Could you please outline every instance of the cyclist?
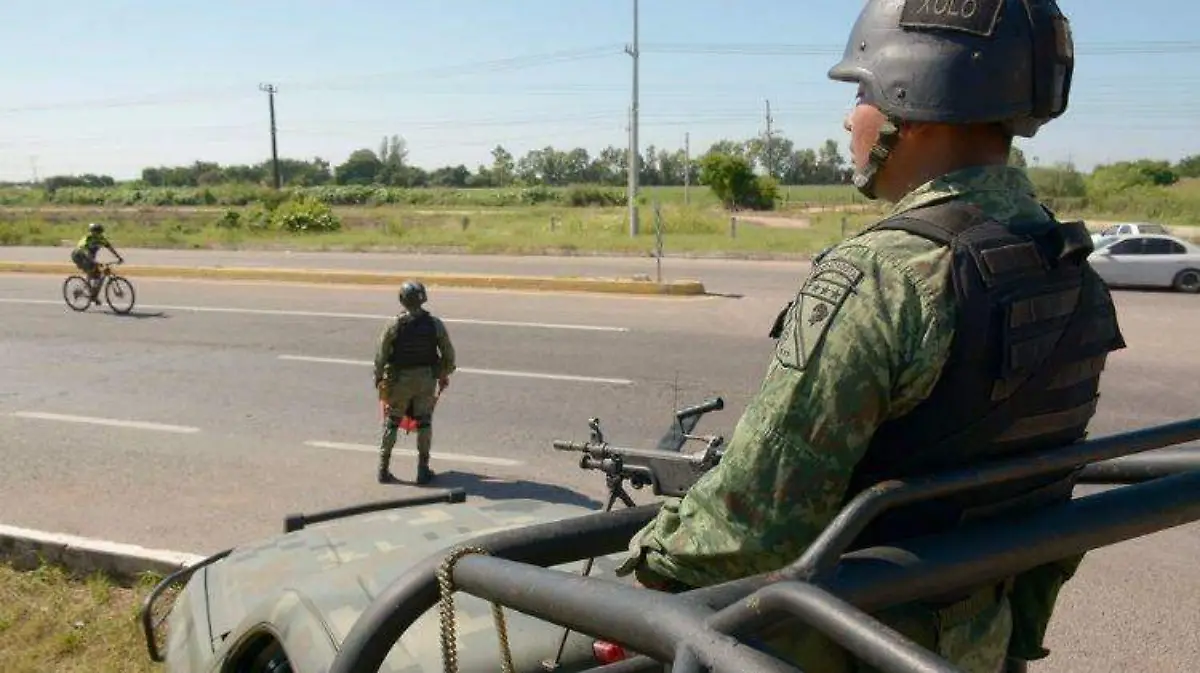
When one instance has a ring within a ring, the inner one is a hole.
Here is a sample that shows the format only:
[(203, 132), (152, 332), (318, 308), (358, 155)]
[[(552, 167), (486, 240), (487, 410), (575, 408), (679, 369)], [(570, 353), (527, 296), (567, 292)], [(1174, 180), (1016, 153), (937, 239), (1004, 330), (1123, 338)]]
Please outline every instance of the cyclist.
[(71, 259), (78, 268), (87, 275), (91, 288), (91, 300), (96, 304), (101, 303), (98, 297), (101, 279), (96, 261), (96, 255), (102, 247), (107, 249), (117, 258), (118, 262), (124, 263), (123, 257), (118, 253), (104, 234), (104, 226), (98, 223), (89, 223), (88, 228), (88, 233), (81, 238), (71, 253)]

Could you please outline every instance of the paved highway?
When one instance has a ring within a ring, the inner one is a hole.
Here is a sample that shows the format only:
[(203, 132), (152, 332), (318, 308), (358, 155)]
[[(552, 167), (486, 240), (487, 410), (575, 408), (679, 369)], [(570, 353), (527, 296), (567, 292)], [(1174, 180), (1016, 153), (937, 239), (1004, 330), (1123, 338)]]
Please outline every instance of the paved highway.
[[(57, 276), (0, 275), (0, 518), (2, 523), (204, 554), (279, 531), (285, 515), (389, 497), (414, 490), (373, 481), (379, 418), (369, 370), (375, 339), (395, 307), (393, 288), (311, 286), (138, 279), (139, 309), (124, 319), (101, 309), (77, 315), (62, 305)], [(549, 445), (553, 439), (586, 439), (588, 416), (599, 416), (612, 441), (648, 446), (665, 430), (672, 408), (722, 394), (728, 405), (699, 428), (728, 433), (757, 385), (772, 351), (765, 332), (807, 266), (800, 263), (734, 263), (677, 260), (681, 277), (697, 277), (730, 297), (652, 298), (431, 289), (431, 308), (447, 319), (463, 368), (444, 395), (435, 420), (435, 467), (445, 482), (484, 497), (532, 496), (602, 505), (603, 479), (577, 469), (577, 456), (557, 453)], [(1094, 553), (1068, 587), (1049, 642), (1056, 661), (1034, 667), (1037, 671), (1184, 670), (1200, 658), (1200, 566), (1200, 527), (1190, 526)], [(1113, 357), (1105, 378), (1095, 435), (1196, 415), (1200, 358), (1188, 342), (1199, 326), (1200, 306), (1193, 297), (1161, 293), (1116, 293), (1129, 349)], [(504, 264), (514, 273), (624, 273), (642, 260), (489, 259), (470, 269), (462, 257), (319, 256), (321, 268), (362, 267), (494, 272)], [(156, 263), (281, 264), (287, 254), (154, 253)], [(393, 469), (411, 478), (415, 460), (398, 450)], [(0, 258), (34, 259), (2, 248)], [(413, 437), (402, 437), (397, 449), (413, 449)]]
[[(120, 249), (128, 263), (139, 265), (346, 269), (387, 272), (481, 273), (510, 275), (627, 277), (643, 273), (654, 279), (657, 271), (653, 257), (584, 256), (488, 256), (443, 254), (425, 255), (384, 253), (261, 251), (218, 251)], [(789, 288), (808, 272), (808, 261), (759, 261), (681, 258), (672, 257), (669, 248), (661, 264), (663, 281), (700, 279), (710, 293), (752, 293), (756, 295), (774, 295)], [(69, 247), (0, 247), (0, 261), (69, 262)]]
[[(378, 334), (396, 308), (394, 289), (153, 280), (138, 280), (139, 308), (125, 319), (100, 310), (77, 315), (62, 305), (57, 277), (9, 275), (0, 284), (0, 330), (4, 338), (0, 426), (8, 437), (0, 494), (5, 521), (18, 525), (191, 551), (218, 549), (276, 529), (287, 512), (332, 507), (393, 494), (398, 488), (373, 483), (379, 417), (369, 367)], [(761, 377), (773, 344), (764, 336), (778, 308), (749, 318), (739, 301), (721, 298), (645, 298), (433, 289), (430, 307), (446, 319), (463, 369), (441, 400), (435, 420), (435, 449), (469, 457), (434, 467), (458, 473), (449, 482), (475, 488), (473, 473), (482, 471), (539, 483), (557, 484), (598, 498), (604, 480), (574, 467), (578, 457), (553, 451), (552, 439), (586, 439), (588, 417), (599, 416), (612, 441), (651, 443), (666, 429), (672, 409), (722, 394), (731, 408), (717, 416), (727, 431)], [(63, 415), (166, 425), (159, 428), (72, 422)], [(413, 460), (397, 456), (396, 472), (412, 476)], [(70, 505), (85, 492), (100, 496), (84, 508)], [(414, 448), (410, 435), (398, 447)], [(559, 497), (584, 497), (564, 490)]]

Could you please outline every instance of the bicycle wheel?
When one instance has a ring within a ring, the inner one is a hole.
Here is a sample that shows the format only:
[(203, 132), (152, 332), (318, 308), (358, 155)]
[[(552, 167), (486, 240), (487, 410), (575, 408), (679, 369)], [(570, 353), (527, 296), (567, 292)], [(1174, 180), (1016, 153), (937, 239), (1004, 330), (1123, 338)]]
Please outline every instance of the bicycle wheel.
[(85, 311), (91, 306), (91, 289), (88, 280), (81, 276), (73, 275), (66, 278), (63, 284), (62, 291), (64, 300), (69, 307), (76, 311)]
[[(119, 314), (128, 314), (132, 309), (135, 302), (135, 292), (132, 283), (121, 276), (111, 275), (105, 289), (105, 300), (112, 310)], [(127, 300), (127, 305), (120, 304)], [(124, 306), (119, 309), (119, 305)]]

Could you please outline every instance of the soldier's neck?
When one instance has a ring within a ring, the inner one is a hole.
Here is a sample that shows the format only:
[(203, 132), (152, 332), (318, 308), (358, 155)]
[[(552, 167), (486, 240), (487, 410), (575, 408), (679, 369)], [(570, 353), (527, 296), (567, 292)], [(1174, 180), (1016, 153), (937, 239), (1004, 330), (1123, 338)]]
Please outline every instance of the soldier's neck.
[(999, 154), (976, 147), (965, 147), (958, 145), (938, 148), (922, 149), (919, 160), (911, 162), (909, 166), (896, 166), (893, 175), (902, 176), (888, 191), (893, 194), (904, 195), (925, 184), (942, 176), (964, 169), (988, 166), (1003, 166), (1007, 164), (1007, 154)]

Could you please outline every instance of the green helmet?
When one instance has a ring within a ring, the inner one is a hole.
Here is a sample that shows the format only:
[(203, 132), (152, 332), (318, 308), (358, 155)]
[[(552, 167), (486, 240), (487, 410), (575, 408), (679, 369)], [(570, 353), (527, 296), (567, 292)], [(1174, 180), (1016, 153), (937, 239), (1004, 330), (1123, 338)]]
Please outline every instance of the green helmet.
[(419, 307), (427, 301), (427, 294), (424, 285), (418, 281), (410, 280), (402, 284), (398, 294), (400, 303), (407, 308), (411, 309)]
[(842, 58), (827, 74), (833, 80), (859, 83), (865, 102), (878, 108), (889, 120), (878, 146), (872, 149), (870, 165), (854, 177), (856, 186), (873, 190), (874, 176), (895, 142), (896, 128), (903, 121), (961, 124), (998, 123), (1015, 136), (1033, 137), (1042, 125), (1062, 115), (1067, 107), (1074, 65), (1073, 41), (1069, 23), (1054, 0), (869, 0), (855, 23)]

